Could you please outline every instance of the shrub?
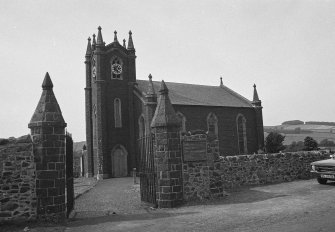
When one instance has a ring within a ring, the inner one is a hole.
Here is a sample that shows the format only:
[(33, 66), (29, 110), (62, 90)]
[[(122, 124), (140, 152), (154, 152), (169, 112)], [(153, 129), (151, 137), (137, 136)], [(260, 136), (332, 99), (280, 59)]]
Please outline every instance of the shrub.
[(265, 146), (266, 152), (271, 153), (276, 153), (280, 151), (285, 149), (285, 147), (283, 144), (283, 142), (285, 138), (286, 137), (278, 133), (274, 132), (270, 132), (266, 138), (265, 141)]

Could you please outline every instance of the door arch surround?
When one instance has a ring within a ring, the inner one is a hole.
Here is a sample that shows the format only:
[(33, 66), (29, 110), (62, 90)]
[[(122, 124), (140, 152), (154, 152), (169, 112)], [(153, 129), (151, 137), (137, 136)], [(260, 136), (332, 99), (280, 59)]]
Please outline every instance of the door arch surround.
[(111, 159), (112, 173), (112, 177), (126, 177), (128, 174), (127, 162), (128, 158), (128, 153), (124, 146), (120, 144), (116, 145), (115, 145), (111, 152)]

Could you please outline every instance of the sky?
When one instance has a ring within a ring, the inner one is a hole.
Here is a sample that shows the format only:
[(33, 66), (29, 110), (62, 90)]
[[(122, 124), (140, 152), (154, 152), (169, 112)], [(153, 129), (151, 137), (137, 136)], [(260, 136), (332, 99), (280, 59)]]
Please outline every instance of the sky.
[(298, 119), (304, 121), (335, 121), (335, 105), (333, 101), (335, 94), (335, 1), (309, 0), (230, 0), (171, 0), (95, 1), (81, 0), (75, 1), (45, 0), (0, 0), (0, 37), (1, 45), (0, 60), (1, 64), (0, 73), (0, 138), (15, 137), (30, 133), (27, 126), (34, 112), (42, 92), (41, 85), (46, 72), (49, 72), (54, 85), (54, 92), (68, 126), (67, 130), (71, 132), (75, 141), (85, 141), (85, 108), (84, 104), (85, 70), (84, 61), (88, 37), (97, 32), (97, 27), (101, 26), (104, 41), (108, 44), (113, 41), (114, 31), (117, 30), (119, 42), (124, 38), (128, 39), (128, 31), (132, 30), (136, 56), (137, 79), (147, 79), (149, 72), (154, 76), (152, 80), (218, 86), (221, 75), (223, 79), (223, 84), (251, 100), (253, 93), (253, 84), (257, 84), (258, 96), (262, 100), (264, 125), (278, 125), (284, 121)]

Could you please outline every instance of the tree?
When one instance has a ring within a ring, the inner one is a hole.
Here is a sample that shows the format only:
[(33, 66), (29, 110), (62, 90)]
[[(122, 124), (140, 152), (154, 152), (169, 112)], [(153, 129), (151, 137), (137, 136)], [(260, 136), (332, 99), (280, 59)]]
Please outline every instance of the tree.
[(304, 150), (308, 151), (317, 150), (318, 146), (318, 144), (316, 140), (315, 140), (311, 137), (307, 136), (304, 140)]
[(285, 149), (285, 147), (283, 144), (283, 142), (285, 138), (286, 137), (276, 132), (270, 132), (266, 138), (265, 140), (265, 144), (266, 152), (271, 153), (276, 153), (280, 151)]
[(291, 144), (286, 147), (285, 151), (288, 152), (295, 152), (304, 150), (304, 142), (300, 141), (296, 142), (294, 140)]
[(319, 146), (326, 147), (334, 147), (335, 145), (334, 141), (326, 139), (322, 139), (324, 140), (320, 141)]

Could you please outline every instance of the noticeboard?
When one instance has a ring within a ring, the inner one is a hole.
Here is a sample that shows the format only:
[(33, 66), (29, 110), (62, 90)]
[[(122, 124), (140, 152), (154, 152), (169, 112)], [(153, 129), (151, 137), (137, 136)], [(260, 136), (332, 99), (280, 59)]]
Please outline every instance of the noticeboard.
[(184, 161), (201, 161), (206, 160), (206, 154), (207, 148), (206, 141), (184, 141), (183, 144), (183, 153)]

